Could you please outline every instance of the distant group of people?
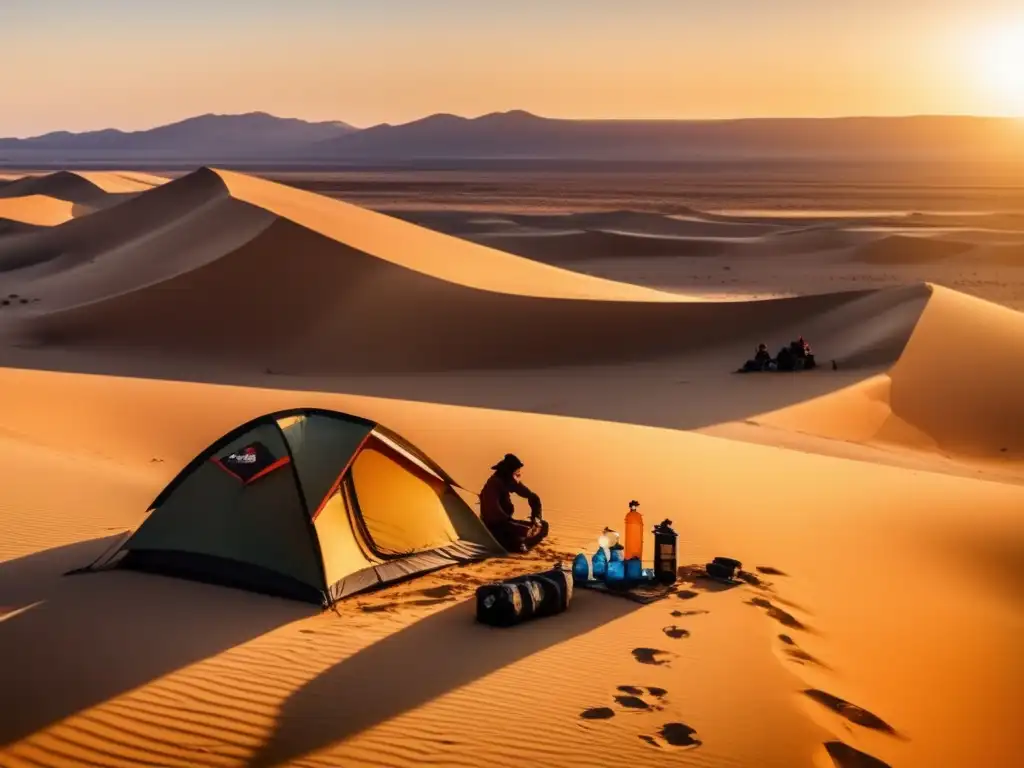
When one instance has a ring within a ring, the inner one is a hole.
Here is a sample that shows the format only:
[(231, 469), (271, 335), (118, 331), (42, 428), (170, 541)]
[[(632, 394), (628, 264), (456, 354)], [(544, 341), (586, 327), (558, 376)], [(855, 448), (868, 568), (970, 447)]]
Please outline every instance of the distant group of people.
[(762, 343), (758, 345), (754, 358), (748, 360), (740, 370), (744, 372), (767, 371), (796, 371), (813, 369), (816, 365), (815, 359), (808, 342), (801, 336), (782, 348), (774, 359), (770, 354), (766, 345)]

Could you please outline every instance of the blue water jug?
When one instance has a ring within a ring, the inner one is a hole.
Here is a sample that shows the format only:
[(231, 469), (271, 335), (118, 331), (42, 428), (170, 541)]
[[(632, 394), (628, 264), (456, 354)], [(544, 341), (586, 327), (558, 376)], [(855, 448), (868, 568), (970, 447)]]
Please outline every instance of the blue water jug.
[(626, 561), (625, 566), (625, 579), (632, 585), (639, 584), (645, 581), (643, 571), (642, 564), (640, 558), (634, 557)]
[(604, 549), (599, 547), (592, 558), (592, 569), (593, 579), (602, 580), (605, 576), (607, 568), (607, 558)]
[(575, 557), (573, 562), (572, 571), (573, 579), (575, 583), (586, 583), (590, 578), (590, 563), (587, 557), (584, 553), (580, 552)]
[(605, 583), (609, 589), (622, 589), (627, 587), (625, 571), (625, 562), (620, 558), (616, 560), (613, 554), (612, 560), (608, 563), (605, 578)]

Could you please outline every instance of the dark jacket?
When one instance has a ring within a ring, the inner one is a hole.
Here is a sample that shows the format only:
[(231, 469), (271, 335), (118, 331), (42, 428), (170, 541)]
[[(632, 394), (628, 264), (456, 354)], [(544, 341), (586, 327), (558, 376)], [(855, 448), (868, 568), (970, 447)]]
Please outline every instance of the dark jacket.
[(509, 475), (495, 472), (486, 482), (480, 494), (480, 501), (481, 519), (487, 527), (492, 529), (506, 524), (512, 521), (515, 510), (511, 496), (512, 492), (527, 499), (532, 513), (538, 517), (541, 512), (541, 501), (538, 495)]

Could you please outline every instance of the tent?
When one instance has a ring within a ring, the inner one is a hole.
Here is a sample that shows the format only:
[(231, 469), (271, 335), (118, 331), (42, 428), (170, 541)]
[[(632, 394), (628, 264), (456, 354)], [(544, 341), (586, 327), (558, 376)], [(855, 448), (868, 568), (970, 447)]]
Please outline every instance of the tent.
[(371, 421), (334, 411), (306, 408), (263, 415), (224, 435), (187, 465), (155, 499), (143, 524), (80, 572), (114, 568), (134, 569), (236, 587), (329, 606), (345, 596), (451, 565), (505, 553), (459, 493), (457, 484), (438, 465), (398, 435)]

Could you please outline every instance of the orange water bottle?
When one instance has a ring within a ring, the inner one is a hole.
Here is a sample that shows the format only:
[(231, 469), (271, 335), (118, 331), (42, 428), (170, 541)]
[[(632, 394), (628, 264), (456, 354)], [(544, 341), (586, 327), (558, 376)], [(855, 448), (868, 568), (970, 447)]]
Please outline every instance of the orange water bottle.
[(629, 504), (629, 511), (625, 517), (624, 559), (628, 561), (633, 558), (642, 560), (643, 544), (643, 519), (638, 510), (639, 502), (633, 499)]

